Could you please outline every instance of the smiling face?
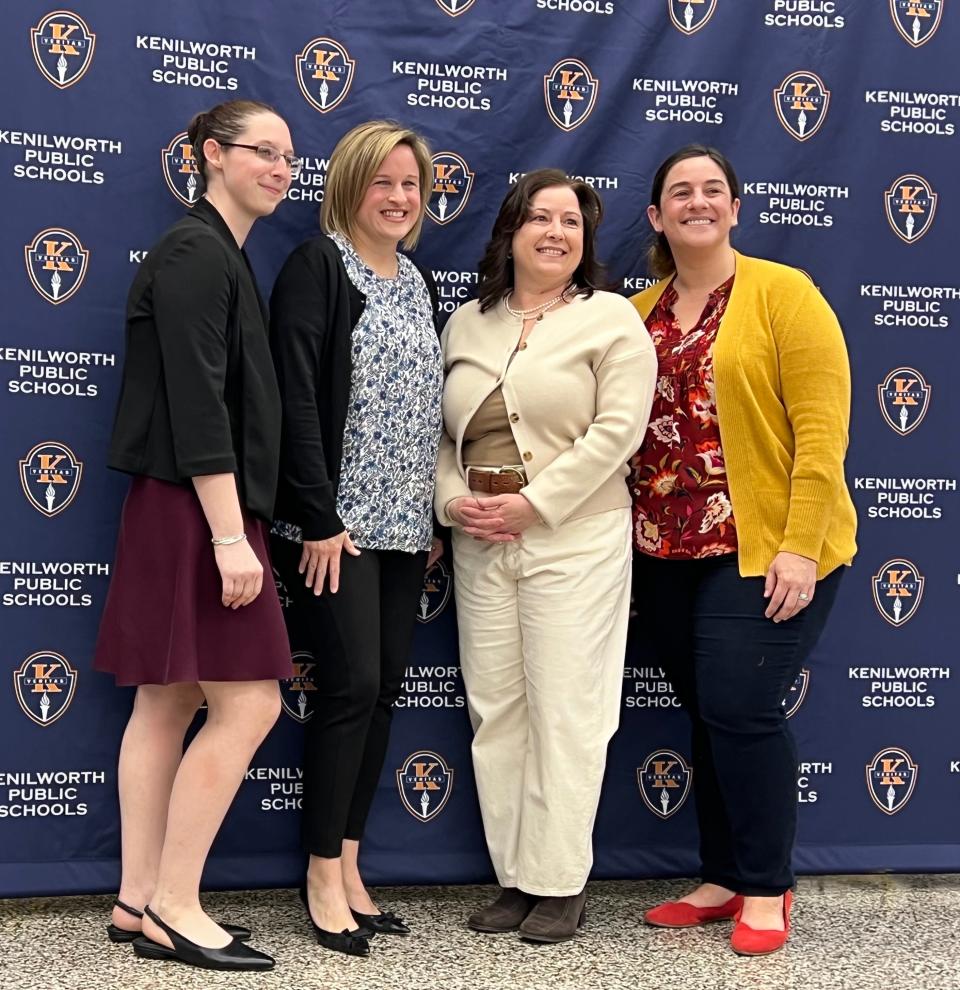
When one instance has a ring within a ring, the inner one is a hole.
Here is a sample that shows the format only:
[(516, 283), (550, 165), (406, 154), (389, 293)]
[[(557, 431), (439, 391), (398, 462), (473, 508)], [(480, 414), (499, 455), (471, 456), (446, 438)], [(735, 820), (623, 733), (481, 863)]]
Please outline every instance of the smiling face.
[(681, 160), (671, 167), (664, 180), (659, 206), (652, 205), (647, 208), (648, 219), (656, 232), (664, 234), (673, 252), (705, 251), (728, 246), (730, 231), (737, 223), (740, 200), (732, 198), (731, 189), (721, 167), (709, 157), (699, 156)]
[(568, 186), (551, 186), (540, 190), (532, 197), (526, 219), (513, 235), (511, 246), (513, 257), (515, 286), (523, 292), (556, 286), (562, 288), (568, 285), (583, 257), (584, 219), (576, 193)]
[(410, 231), (419, 220), (421, 204), (419, 167), (413, 151), (408, 144), (397, 144), (384, 159), (376, 171), (356, 212), (354, 220), (354, 240), (373, 245), (395, 247)]
[[(290, 185), (290, 168), (281, 156), (274, 164), (264, 160), (254, 151), (247, 148), (222, 146), (212, 137), (204, 143), (207, 181), (220, 184), (224, 192), (238, 211), (253, 219), (271, 214), (282, 199)], [(294, 155), (290, 133), (285, 122), (273, 113), (264, 112), (248, 116), (244, 130), (234, 138), (232, 143), (271, 147), (286, 155)]]

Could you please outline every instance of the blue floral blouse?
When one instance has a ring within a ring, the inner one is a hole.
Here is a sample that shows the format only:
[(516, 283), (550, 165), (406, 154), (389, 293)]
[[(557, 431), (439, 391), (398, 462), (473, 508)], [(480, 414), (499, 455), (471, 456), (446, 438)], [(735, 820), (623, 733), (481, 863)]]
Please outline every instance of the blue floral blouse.
[[(381, 277), (366, 266), (348, 239), (335, 233), (330, 236), (339, 249), (350, 281), (366, 298), (365, 309), (351, 336), (352, 371), (336, 509), (355, 545), (364, 548), (413, 552), (430, 548), (433, 530), (432, 504), (442, 420), (443, 362), (428, 289), (415, 264), (398, 252), (398, 274), (394, 279)], [(302, 534), (298, 526), (277, 522), (272, 531), (300, 543)]]

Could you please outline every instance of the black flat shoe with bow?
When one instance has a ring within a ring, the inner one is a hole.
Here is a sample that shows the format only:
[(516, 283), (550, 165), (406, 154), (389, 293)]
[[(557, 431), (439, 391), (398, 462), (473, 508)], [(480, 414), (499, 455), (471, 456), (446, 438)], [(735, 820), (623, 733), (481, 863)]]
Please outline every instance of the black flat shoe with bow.
[(362, 924), (357, 930), (353, 931), (346, 929), (340, 932), (331, 932), (319, 927), (314, 920), (309, 905), (307, 890), (305, 886), (299, 889), (298, 893), (307, 913), (308, 919), (315, 933), (318, 944), (325, 948), (353, 956), (366, 957), (369, 953), (369, 938), (373, 937), (374, 933), (372, 929)]
[(149, 907), (145, 905), (144, 914), (165, 933), (172, 943), (173, 948), (155, 942), (143, 935), (133, 941), (134, 952), (140, 957), (154, 960), (177, 961), (200, 968), (230, 971), (265, 971), (273, 968), (276, 960), (234, 938), (225, 946), (217, 948), (201, 946), (184, 937), (161, 920)]
[[(118, 943), (130, 943), (142, 936), (142, 932), (138, 930), (130, 930), (121, 928), (111, 922), (107, 927), (108, 936), (111, 942)], [(219, 926), (238, 941), (246, 941), (250, 939), (252, 934), (248, 928), (229, 924), (223, 924)], [(114, 903), (116, 907), (135, 918), (142, 919), (144, 913), (116, 899)]]
[(389, 911), (382, 911), (377, 915), (363, 914), (351, 909), (351, 913), (359, 925), (381, 934), (405, 935), (410, 933), (410, 928), (404, 923), (402, 918)]

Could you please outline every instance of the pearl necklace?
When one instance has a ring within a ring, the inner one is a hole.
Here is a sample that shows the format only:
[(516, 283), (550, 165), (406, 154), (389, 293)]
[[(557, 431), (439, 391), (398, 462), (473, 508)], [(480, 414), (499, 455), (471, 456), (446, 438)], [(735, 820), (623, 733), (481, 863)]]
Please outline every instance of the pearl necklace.
[(504, 304), (507, 311), (513, 317), (524, 321), (530, 317), (534, 313), (539, 314), (535, 317), (537, 321), (542, 321), (545, 312), (555, 305), (565, 300), (566, 289), (564, 292), (545, 303), (526, 309), (514, 310), (507, 301), (508, 296), (504, 300)]

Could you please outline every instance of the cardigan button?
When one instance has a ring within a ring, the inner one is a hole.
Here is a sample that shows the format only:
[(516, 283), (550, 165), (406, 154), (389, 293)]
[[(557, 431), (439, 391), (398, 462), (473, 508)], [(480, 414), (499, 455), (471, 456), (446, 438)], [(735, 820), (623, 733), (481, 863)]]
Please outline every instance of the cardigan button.
[(525, 451), (522, 455), (523, 460), (527, 462), (531, 461), (533, 458), (533, 454), (529, 451)]
[(509, 419), (511, 423), (515, 423), (519, 421), (520, 418), (518, 414), (514, 412), (509, 415)]
[(525, 350), (527, 347), (527, 342), (525, 341), (521, 342), (518, 346), (518, 350), (521, 351)]

